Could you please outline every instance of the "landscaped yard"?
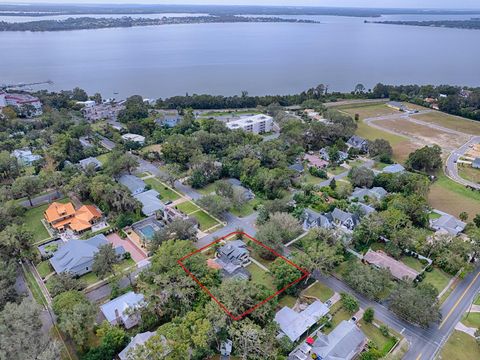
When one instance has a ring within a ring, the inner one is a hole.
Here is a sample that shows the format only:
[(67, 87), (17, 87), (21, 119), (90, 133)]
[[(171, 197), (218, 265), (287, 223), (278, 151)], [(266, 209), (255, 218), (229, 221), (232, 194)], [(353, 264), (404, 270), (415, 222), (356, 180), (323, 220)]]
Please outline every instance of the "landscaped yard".
[[(91, 272), (84, 275), (79, 278), (87, 287), (103, 279), (98, 278), (93, 272)], [(132, 259), (126, 259), (115, 265), (116, 272), (120, 272), (126, 269), (127, 268), (135, 265), (135, 261)]]
[(430, 191), (428, 197), (429, 204), (434, 208), (444, 211), (458, 217), (461, 212), (468, 212), (470, 221), (477, 213), (480, 213), (480, 193), (470, 190), (459, 184), (451, 180), (444, 175), (439, 175), (438, 180), (430, 187)]
[(394, 337), (385, 337), (375, 325), (366, 323), (363, 319), (359, 321), (359, 325), (361, 329), (365, 334), (369, 340), (375, 343), (378, 349), (382, 355), (386, 355), (393, 347), (397, 341)]
[(278, 303), (280, 307), (289, 306), (287, 307), (293, 308), (297, 300), (297, 298), (293, 296), (289, 295), (281, 295), (281, 297)]
[(54, 270), (51, 265), (49, 260), (47, 260), (40, 262), (36, 267), (38, 272), (43, 279), (48, 275), (55, 271)]
[(229, 211), (234, 215), (241, 218), (252, 214), (255, 210), (254, 208), (260, 204), (261, 200), (256, 197), (256, 198), (253, 199), (243, 204), (241, 207), (237, 208), (233, 208)]
[[(24, 224), (27, 229), (31, 231), (34, 235), (34, 240), (35, 242), (43, 240), (49, 238), (50, 236), (48, 232), (45, 227), (41, 221), (44, 217), (44, 211), (48, 208), (49, 204), (45, 204), (37, 207), (28, 209), (25, 213)], [(71, 201), (67, 198), (56, 200), (56, 201), (61, 203), (65, 203)]]
[(109, 158), (109, 153), (104, 153), (106, 154), (102, 154), (96, 157), (96, 159), (102, 163), (102, 167), (105, 167), (108, 162)]
[(318, 299), (323, 302), (325, 302), (329, 299), (334, 295), (334, 291), (332, 290), (328, 287), (321, 283), (317, 281), (310, 287), (301, 293), (303, 294), (301, 295), (312, 296)]
[(349, 320), (354, 315), (347, 311), (343, 308), (341, 303), (340, 301), (336, 303), (330, 308), (330, 313), (332, 317), (331, 323), (333, 325), (329, 328), (325, 327), (322, 331), (323, 333), (328, 334), (341, 322), (344, 320)]
[(419, 260), (411, 256), (403, 256), (401, 259), (401, 260), (404, 264), (417, 271), (420, 272), (429, 264), (424, 264)]
[(252, 277), (251, 281), (265, 286), (267, 288), (272, 290), (272, 294), (276, 292), (277, 290), (273, 283), (273, 279), (271, 275), (267, 272), (254, 263), (249, 264), (246, 268), (250, 273)]
[(480, 328), (480, 313), (476, 312), (471, 312), (466, 314), (465, 314), (461, 322), (466, 326), (477, 329), (478, 328)]
[(218, 224), (219, 224), (216, 220), (204, 211), (202, 210), (201, 210), (189, 215), (194, 218), (198, 221), (200, 229), (200, 230), (204, 231)]
[(435, 267), (434, 267), (432, 271), (430, 272), (425, 272), (426, 276), (424, 280), (422, 280), (434, 286), (439, 292), (439, 293), (446, 287), (450, 280), (451, 280), (452, 276), (446, 273), (442, 270)]
[(144, 180), (144, 182), (149, 185), (155, 190), (160, 193), (161, 199), (163, 201), (174, 201), (180, 198), (180, 195), (168, 187), (156, 178), (151, 178)]
[(439, 359), (444, 360), (457, 360), (476, 359), (480, 359), (480, 348), (473, 337), (463, 332), (455, 330), (454, 331), (443, 348), (439, 356)]
[(200, 209), (197, 205), (190, 201), (187, 201), (176, 205), (176, 208), (186, 214), (189, 214)]

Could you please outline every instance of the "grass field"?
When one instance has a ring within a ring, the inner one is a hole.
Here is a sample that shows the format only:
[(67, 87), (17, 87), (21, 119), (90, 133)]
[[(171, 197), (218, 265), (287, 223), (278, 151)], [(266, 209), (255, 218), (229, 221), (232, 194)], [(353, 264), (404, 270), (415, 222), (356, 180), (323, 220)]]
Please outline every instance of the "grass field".
[(261, 203), (261, 199), (255, 198), (251, 200), (242, 205), (241, 207), (237, 208), (232, 208), (230, 211), (232, 214), (240, 218), (245, 217), (251, 214), (255, 211), (254, 209), (257, 205)]
[(406, 265), (419, 272), (423, 270), (424, 269), (426, 265), (424, 265), (417, 259), (411, 256), (404, 256), (401, 258), (401, 262), (402, 262)]
[(271, 275), (267, 272), (259, 267), (257, 264), (253, 263), (249, 264), (246, 268), (250, 273), (252, 277), (251, 281), (258, 284), (263, 285), (267, 288), (273, 290), (272, 294), (276, 292), (276, 288), (273, 283), (273, 279)]
[(203, 195), (209, 195), (213, 193), (215, 193), (216, 183), (216, 182), (212, 183), (211, 183), (202, 188), (198, 189), (194, 189), (198, 192)]
[(432, 207), (449, 213), (458, 217), (459, 214), (464, 211), (468, 213), (470, 219), (478, 213), (480, 213), (480, 193), (470, 190), (459, 184), (451, 180), (444, 175), (439, 175), (438, 180), (431, 186), (429, 195), (428, 196), (428, 202)]
[(414, 115), (413, 117), (423, 121), (437, 124), (444, 127), (469, 134), (480, 135), (480, 122), (466, 119), (447, 114), (437, 111), (433, 111), (426, 114)]
[(318, 299), (323, 302), (325, 302), (329, 299), (334, 295), (334, 291), (332, 290), (328, 287), (321, 283), (317, 281), (316, 283), (309, 288), (305, 290), (302, 294), (308, 296), (312, 296)]
[(434, 286), (439, 292), (439, 293), (446, 287), (450, 280), (451, 280), (452, 276), (446, 273), (442, 270), (436, 267), (435, 266), (431, 272), (425, 272), (426, 276), (424, 280), (423, 281), (428, 283)]
[(332, 327), (328, 328), (324, 328), (322, 331), (323, 333), (328, 334), (341, 322), (344, 320), (348, 320), (352, 318), (352, 314), (345, 310), (342, 306), (340, 301), (336, 303), (331, 307), (330, 312), (332, 314), (332, 318), (331, 323), (332, 323)]
[(480, 305), (480, 294), (478, 294), (474, 302), (475, 305)]
[(176, 206), (177, 209), (188, 215), (189, 214), (200, 209), (200, 207), (190, 201), (186, 201), (177, 205)]
[(145, 180), (144, 180), (146, 184), (150, 185), (153, 189), (160, 193), (161, 199), (163, 201), (174, 201), (180, 198), (180, 195), (168, 187), (156, 178), (150, 178)]
[(48, 275), (55, 271), (54, 270), (48, 260), (47, 260), (40, 262), (36, 267), (38, 272), (43, 279)]
[(471, 181), (475, 183), (480, 183), (480, 170), (472, 168), (470, 165), (460, 165), (459, 163), (458, 170), (459, 175), (463, 178), (463, 179)]
[(476, 359), (480, 359), (480, 348), (473, 337), (465, 333), (455, 330), (451, 335), (441, 352), (438, 359), (443, 360), (457, 360)]
[[(45, 204), (37, 207), (28, 209), (25, 213), (24, 220), (24, 224), (27, 229), (31, 231), (34, 235), (34, 242), (40, 241), (49, 238), (50, 236), (48, 232), (45, 227), (41, 221), (44, 217), (44, 211), (48, 208), (49, 204)], [(56, 200), (56, 201), (61, 203), (65, 203), (71, 201), (67, 198)]]
[(217, 222), (217, 221), (204, 211), (202, 210), (201, 210), (189, 215), (194, 218), (198, 221), (200, 229), (200, 230), (204, 231), (220, 223)]
[(382, 354), (382, 355), (386, 355), (392, 348), (395, 344), (397, 340), (391, 337), (385, 337), (375, 325), (366, 323), (363, 319), (359, 321), (359, 325), (361, 329), (365, 334), (369, 340), (375, 343), (378, 349)]
[(103, 167), (105, 167), (105, 166), (108, 162), (109, 157), (109, 153), (104, 153), (106, 154), (102, 154), (96, 157), (97, 160), (101, 162)]
[(476, 312), (472, 312), (464, 315), (461, 322), (466, 326), (477, 329), (478, 328), (480, 328), (480, 313)]
[(291, 308), (295, 305), (297, 298), (293, 296), (289, 295), (283, 295), (279, 300), (278, 304), (281, 307), (287, 306)]
[(46, 305), (46, 300), (38, 284), (35, 279), (34, 275), (27, 269), (24, 268), (24, 273), (25, 279), (31, 292), (33, 297), (38, 304), (42, 305)]

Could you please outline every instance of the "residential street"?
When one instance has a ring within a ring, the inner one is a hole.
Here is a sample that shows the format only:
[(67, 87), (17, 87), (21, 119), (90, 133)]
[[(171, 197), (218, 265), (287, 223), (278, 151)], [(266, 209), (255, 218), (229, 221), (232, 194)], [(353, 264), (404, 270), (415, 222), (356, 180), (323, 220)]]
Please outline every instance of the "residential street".
[(466, 186), (470, 186), (476, 189), (480, 189), (480, 184), (469, 181), (464, 179), (459, 176), (458, 172), (457, 163), (458, 159), (464, 155), (468, 151), (472, 145), (480, 143), (480, 136), (474, 136), (466, 143), (456, 150), (451, 153), (446, 162), (445, 167), (445, 172), (447, 176), (458, 183)]

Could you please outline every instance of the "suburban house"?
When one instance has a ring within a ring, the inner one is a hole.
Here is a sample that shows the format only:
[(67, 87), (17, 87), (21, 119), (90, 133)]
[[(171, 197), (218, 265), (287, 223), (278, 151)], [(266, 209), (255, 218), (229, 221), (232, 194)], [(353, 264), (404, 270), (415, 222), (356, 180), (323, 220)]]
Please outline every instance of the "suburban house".
[(252, 190), (249, 189), (243, 186), (239, 179), (231, 178), (227, 180), (234, 188), (235, 189), (240, 192), (240, 194), (243, 200), (247, 201), (251, 200), (255, 198), (255, 195)]
[(393, 165), (389, 165), (384, 168), (383, 168), (382, 172), (384, 173), (388, 173), (392, 174), (401, 173), (405, 171), (405, 169), (402, 165), (398, 164), (391, 164)]
[(121, 184), (127, 187), (132, 195), (136, 195), (141, 193), (145, 191), (146, 185), (144, 181), (137, 177), (133, 175), (127, 175), (127, 174), (121, 176), (118, 181)]
[(336, 225), (341, 226), (349, 230), (353, 230), (358, 224), (360, 220), (358, 216), (349, 212), (346, 212), (338, 208), (335, 208), (330, 214), (331, 218), (332, 216), (333, 221)]
[(97, 158), (91, 157), (89, 157), (85, 159), (79, 161), (79, 165), (85, 170), (89, 167), (93, 167), (96, 171), (97, 170), (101, 169), (102, 165), (102, 164)]
[(81, 233), (90, 229), (103, 218), (102, 213), (95, 205), (84, 205), (77, 210), (76, 210), (71, 202), (66, 203), (52, 202), (44, 213), (44, 217), (49, 225), (58, 231), (64, 231), (69, 229), (77, 233)]
[(472, 162), (472, 167), (476, 169), (480, 169), (480, 157), (475, 158)]
[(175, 126), (180, 122), (181, 118), (177, 110), (174, 110), (168, 111), (163, 110), (158, 113), (159, 117), (155, 120), (155, 124), (159, 126), (165, 126), (169, 128), (171, 128)]
[(235, 278), (245, 280), (250, 279), (250, 272), (244, 267), (251, 263), (250, 256), (247, 246), (242, 240), (233, 240), (228, 242), (219, 248), (216, 253), (216, 258), (208, 263), (209, 266), (221, 270), (223, 278)]
[[(319, 152), (321, 159), (325, 160), (326, 161), (330, 161), (330, 157), (328, 149), (328, 148), (323, 147)], [(348, 159), (349, 154), (343, 151), (338, 151), (339, 158), (338, 161), (340, 163)]]
[(391, 273), (393, 277), (399, 280), (403, 280), (406, 278), (412, 282), (419, 274), (417, 271), (404, 264), (404, 263), (393, 258), (389, 256), (384, 252), (380, 250), (374, 251), (369, 249), (365, 255), (364, 254), (363, 260), (367, 263), (381, 269), (388, 269)]
[(300, 162), (295, 162), (295, 163), (289, 166), (288, 169), (289, 169), (296, 172), (300, 174), (304, 172), (304, 167), (302, 163)]
[(239, 129), (257, 134), (265, 133), (267, 132), (271, 132), (273, 128), (273, 118), (270, 116), (262, 114), (258, 114), (256, 115), (243, 117), (237, 120), (231, 121), (226, 124), (227, 127), (232, 130)]
[(313, 344), (312, 343), (311, 353), (316, 355), (318, 359), (329, 360), (350, 360), (355, 358), (365, 347), (368, 341), (368, 339), (356, 324), (352, 321), (343, 320), (332, 332), (327, 335), (323, 335), (318, 336)]
[(304, 158), (307, 162), (307, 165), (310, 169), (310, 167), (314, 167), (319, 169), (323, 169), (327, 167), (329, 163), (326, 161), (315, 155), (310, 154), (306, 153), (308, 154), (305, 154)]
[(364, 202), (366, 198), (371, 199), (375, 199), (379, 201), (383, 199), (388, 193), (384, 188), (380, 187), (374, 187), (370, 189), (364, 188), (356, 188), (350, 197), (351, 200), (356, 199), (360, 202)]
[[(155, 332), (154, 332), (146, 331), (148, 332), (140, 333), (138, 334), (133, 337), (130, 342), (118, 355), (118, 357), (122, 360), (128, 360), (129, 358), (129, 352), (134, 349), (138, 346), (144, 345), (151, 337), (155, 335)], [(165, 342), (166, 344), (166, 340), (165, 338)]]
[(387, 102), (386, 105), (391, 108), (400, 111), (406, 111), (407, 109), (405, 105), (404, 106), (401, 102), (393, 101), (389, 101), (391, 102)]
[[(94, 256), (99, 250), (100, 247), (109, 244), (104, 234), (100, 234), (90, 238), (87, 240), (81, 240), (71, 239), (55, 252), (52, 258), (49, 259), (52, 266), (57, 273), (61, 273), (66, 272), (70, 273), (74, 276), (80, 276), (92, 271)], [(126, 250), (121, 246), (115, 248), (115, 252), (119, 258), (123, 258)]]
[(333, 219), (330, 214), (322, 214), (308, 208), (304, 209), (303, 220), (304, 218), (303, 225), (303, 229), (306, 231), (312, 228), (319, 227), (329, 229), (333, 227), (333, 222), (332, 224)]
[(362, 138), (356, 135), (353, 135), (347, 142), (347, 144), (348, 146), (356, 149), (364, 153), (368, 152), (368, 146), (369, 148), (368, 140)]
[[(359, 215), (362, 217), (370, 214), (376, 212), (376, 209), (369, 205), (359, 202), (355, 204), (352, 204), (352, 206), (357, 206), (360, 213)], [(353, 211), (352, 209), (351, 211)]]
[(295, 311), (289, 307), (285, 306), (275, 314), (274, 320), (279, 326), (280, 330), (279, 337), (287, 336), (292, 342), (296, 342), (298, 340), (314, 325), (324, 316), (329, 313), (329, 308), (319, 300), (318, 300), (307, 306), (304, 310), (299, 312)]
[(132, 291), (130, 291), (100, 306), (100, 310), (108, 322), (112, 325), (123, 325), (127, 330), (139, 324), (141, 318), (140, 309), (145, 306), (145, 303), (143, 294), (138, 294)]
[(444, 230), (446, 231), (451, 235), (455, 236), (462, 232), (466, 228), (466, 223), (458, 219), (451, 215), (445, 213), (441, 217), (436, 219), (430, 220), (430, 227), (436, 231), (440, 230)]
[(41, 155), (34, 154), (33, 155), (31, 150), (27, 149), (17, 149), (12, 152), (11, 155), (16, 158), (20, 165), (31, 166), (33, 163), (42, 159)]
[(128, 133), (121, 136), (124, 141), (130, 142), (134, 142), (138, 143), (142, 145), (145, 143), (145, 137), (141, 135), (129, 133)]
[(164, 211), (166, 206), (159, 198), (160, 194), (155, 190), (152, 189), (135, 195), (133, 197), (142, 203), (142, 211), (146, 216), (150, 216), (154, 214), (159, 211)]
[(125, 108), (122, 102), (117, 104), (112, 102), (108, 103), (96, 104), (92, 106), (86, 106), (81, 110), (86, 120), (93, 122), (104, 119), (111, 120), (116, 120), (119, 112)]
[(164, 226), (157, 218), (156, 215), (152, 215), (133, 224), (129, 227), (125, 228), (124, 231), (128, 234), (126, 235), (131, 235), (132, 231), (139, 237), (140, 241), (143, 245), (151, 240), (156, 232), (160, 231)]

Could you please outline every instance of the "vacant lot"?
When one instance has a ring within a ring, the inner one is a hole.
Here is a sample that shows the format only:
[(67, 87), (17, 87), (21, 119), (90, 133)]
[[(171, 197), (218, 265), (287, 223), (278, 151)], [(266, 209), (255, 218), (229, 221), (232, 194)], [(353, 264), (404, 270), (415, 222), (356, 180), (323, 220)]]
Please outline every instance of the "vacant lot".
[(157, 179), (155, 178), (150, 178), (143, 181), (150, 186), (152, 186), (150, 187), (160, 193), (161, 199), (163, 201), (172, 201), (176, 200), (180, 198), (180, 195), (176, 192)]
[(472, 312), (464, 315), (462, 322), (463, 324), (469, 327), (476, 328), (474, 329), (480, 328), (480, 313), (476, 312)]
[(219, 225), (219, 222), (217, 221), (203, 210), (199, 210), (191, 214), (190, 216), (194, 218), (198, 221), (200, 229), (200, 230), (204, 231), (213, 227), (214, 226)]
[(477, 213), (480, 213), (480, 193), (470, 190), (459, 184), (451, 180), (442, 174), (437, 181), (431, 186), (428, 198), (429, 203), (432, 207), (449, 213), (458, 217), (460, 213), (464, 211), (468, 213), (471, 220)]
[(441, 126), (469, 134), (480, 135), (480, 122), (467, 119), (447, 114), (437, 111), (433, 111), (426, 114), (414, 115), (413, 117), (423, 121), (437, 124)]
[(366, 104), (362, 104), (348, 105), (336, 107), (333, 108), (336, 109), (341, 110), (348, 113), (353, 116), (355, 116), (355, 114), (359, 114), (361, 120), (362, 119), (376, 117), (394, 114), (400, 112), (388, 107), (384, 103), (378, 104), (372, 104), (368, 103)]
[(458, 172), (461, 177), (467, 180), (471, 181), (475, 183), (479, 183), (480, 181), (480, 170), (472, 168), (470, 165), (464, 164), (466, 165), (460, 164), (458, 164)]
[(457, 360), (476, 359), (480, 359), (480, 348), (473, 337), (465, 333), (455, 330), (451, 335), (447, 342), (443, 348), (439, 356), (439, 359), (444, 360)]

